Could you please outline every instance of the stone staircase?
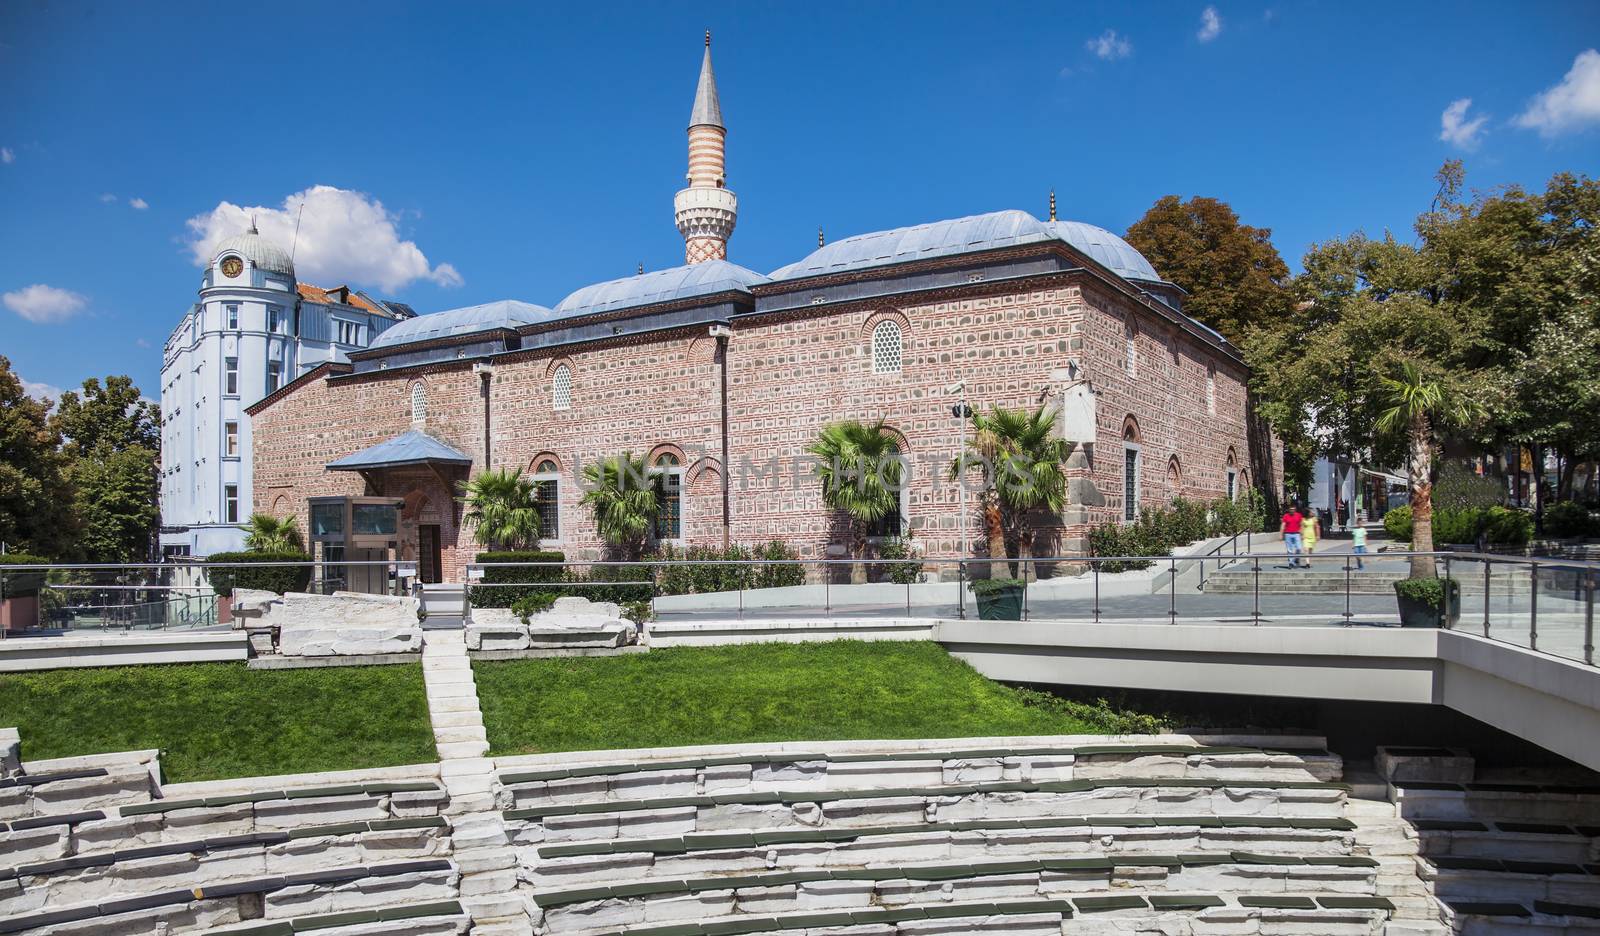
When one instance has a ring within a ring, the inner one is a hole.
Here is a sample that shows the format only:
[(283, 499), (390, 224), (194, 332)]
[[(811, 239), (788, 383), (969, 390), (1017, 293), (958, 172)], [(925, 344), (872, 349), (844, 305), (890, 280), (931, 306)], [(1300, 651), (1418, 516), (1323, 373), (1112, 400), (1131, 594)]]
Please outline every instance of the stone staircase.
[(423, 651), (424, 677), (443, 783), (452, 798), (447, 811), (454, 829), (454, 859), (461, 874), (460, 899), (473, 921), (472, 933), (494, 936), (531, 932), (525, 899), (518, 894), (517, 860), (496, 802), (496, 783), (470, 661), (462, 630), (438, 629), (426, 633)]
[(465, 626), (470, 614), (464, 588), (460, 583), (431, 583), (418, 586), (417, 594), (420, 610), (426, 615), (422, 625), (424, 630), (456, 629)]

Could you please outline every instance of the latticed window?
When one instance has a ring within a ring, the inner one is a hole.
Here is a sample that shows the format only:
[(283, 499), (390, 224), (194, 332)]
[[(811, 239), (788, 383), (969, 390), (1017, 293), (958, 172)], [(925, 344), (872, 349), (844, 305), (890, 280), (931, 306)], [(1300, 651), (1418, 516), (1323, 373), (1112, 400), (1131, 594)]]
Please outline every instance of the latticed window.
[(414, 427), (419, 427), (425, 424), (427, 414), (426, 391), (424, 386), (421, 382), (412, 384), (411, 391), (411, 421)]
[(561, 365), (555, 371), (552, 384), (552, 392), (553, 408), (557, 410), (566, 410), (571, 408), (572, 375), (569, 366)]
[(663, 453), (656, 458), (654, 484), (658, 510), (656, 519), (655, 538), (659, 540), (674, 540), (682, 538), (682, 471), (679, 459), (673, 453)]
[[(900, 467), (901, 479), (898, 488), (894, 493), (895, 499), (893, 507), (882, 516), (868, 525), (868, 537), (873, 538), (901, 537), (905, 532), (905, 520), (909, 499), (909, 484), (908, 467), (903, 460)], [(901, 459), (900, 448), (896, 445), (890, 447), (889, 459)]]
[(1123, 485), (1124, 521), (1132, 523), (1138, 519), (1139, 499), (1139, 469), (1140, 453), (1138, 449), (1132, 446), (1125, 448)]
[(533, 476), (540, 527), (540, 538), (548, 540), (560, 539), (559, 483), (559, 470), (554, 460), (544, 459), (536, 465)]
[(873, 331), (872, 344), (873, 372), (881, 374), (898, 373), (902, 370), (902, 332), (898, 323), (891, 320), (886, 320), (878, 324)]

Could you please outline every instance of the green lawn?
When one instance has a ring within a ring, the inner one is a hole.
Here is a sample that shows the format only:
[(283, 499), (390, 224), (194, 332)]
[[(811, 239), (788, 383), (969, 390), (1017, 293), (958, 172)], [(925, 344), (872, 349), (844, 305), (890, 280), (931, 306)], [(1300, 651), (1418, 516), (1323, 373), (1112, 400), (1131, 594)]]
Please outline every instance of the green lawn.
[(555, 751), (773, 741), (926, 738), (1150, 731), (1159, 727), (1154, 719), (1114, 712), (1101, 705), (1072, 702), (992, 682), (933, 643), (840, 641), (827, 643), (757, 644), (707, 648), (672, 648), (625, 656), (478, 662), (474, 670), (492, 754), (501, 755)]
[(250, 670), (242, 663), (204, 663), (64, 670), (0, 675), (0, 726), (20, 728), (25, 759), (34, 759), (153, 748), (161, 749), (164, 780), (171, 782), (411, 764), (436, 760), (420, 664), (290, 670)]

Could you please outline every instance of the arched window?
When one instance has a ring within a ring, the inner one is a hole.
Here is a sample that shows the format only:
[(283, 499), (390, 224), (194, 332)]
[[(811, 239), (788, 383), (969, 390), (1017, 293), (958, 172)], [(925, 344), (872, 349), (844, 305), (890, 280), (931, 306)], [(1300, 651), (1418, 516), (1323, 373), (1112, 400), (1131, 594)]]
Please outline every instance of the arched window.
[(1130, 419), (1124, 430), (1123, 490), (1123, 521), (1130, 523), (1137, 521), (1140, 504), (1139, 478), (1141, 466), (1141, 450), (1137, 440), (1138, 436), (1136, 427)]
[(553, 410), (566, 410), (571, 408), (572, 377), (571, 370), (566, 364), (557, 367), (554, 373), (552, 381), (552, 396)]
[(663, 452), (656, 457), (652, 469), (658, 509), (654, 534), (657, 540), (682, 540), (682, 484), (683, 478), (681, 462), (677, 455), (671, 452)]
[(540, 539), (547, 541), (561, 540), (560, 511), (560, 477), (558, 464), (552, 458), (541, 458), (536, 463), (531, 478), (535, 487), (536, 503), (540, 524)]
[(872, 336), (872, 364), (873, 372), (879, 374), (888, 374), (899, 373), (902, 368), (902, 332), (899, 324), (891, 319), (880, 322), (874, 329)]
[(420, 382), (412, 384), (410, 396), (411, 410), (411, 422), (414, 428), (420, 428), (425, 424), (427, 407), (425, 386)]
[(1227, 453), (1225, 470), (1226, 496), (1229, 501), (1233, 501), (1237, 499), (1239, 484), (1239, 476), (1236, 464), (1235, 452), (1231, 448)]
[(1176, 498), (1182, 494), (1182, 474), (1181, 465), (1177, 456), (1173, 455), (1169, 460), (1166, 475), (1167, 494), (1169, 498)]

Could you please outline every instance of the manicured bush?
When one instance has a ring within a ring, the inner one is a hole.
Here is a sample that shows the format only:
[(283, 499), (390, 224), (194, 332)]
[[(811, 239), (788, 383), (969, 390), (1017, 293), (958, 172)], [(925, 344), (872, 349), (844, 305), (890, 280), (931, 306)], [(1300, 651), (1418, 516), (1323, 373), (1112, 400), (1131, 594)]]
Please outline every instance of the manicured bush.
[[(699, 594), (757, 588), (768, 588), (804, 584), (805, 568), (797, 563), (780, 561), (798, 559), (798, 552), (777, 540), (755, 548), (735, 544), (725, 549), (713, 547), (690, 547), (684, 550), (667, 545), (646, 558), (679, 564), (655, 567), (653, 572), (659, 595)], [(652, 573), (651, 567), (638, 567), (638, 574), (648, 578)], [(749, 564), (758, 560), (770, 560), (773, 564)], [(746, 564), (718, 564), (719, 561)]]
[[(46, 572), (11, 572), (0, 570), (0, 597), (31, 597), (37, 595), (45, 579)], [(43, 557), (20, 553), (0, 554), (0, 565), (47, 565), (51, 561)]]
[[(1096, 557), (1126, 557), (1157, 554), (1150, 551), (1151, 547), (1144, 537), (1144, 531), (1139, 525), (1108, 523), (1091, 528), (1088, 536), (1089, 554)], [(1137, 560), (1117, 560), (1098, 564), (1099, 572), (1112, 573), (1149, 568), (1153, 563)]]
[(1498, 546), (1524, 546), (1532, 539), (1534, 524), (1533, 517), (1528, 512), (1506, 507), (1496, 506), (1485, 509), (1481, 526), (1487, 544)]
[(1408, 504), (1390, 509), (1383, 515), (1383, 525), (1388, 538), (1397, 543), (1409, 543), (1412, 538), (1412, 507)]
[[(235, 588), (264, 590), (282, 594), (289, 592), (305, 592), (309, 586), (314, 566), (308, 565), (278, 565), (259, 568), (212, 568), (208, 570), (209, 580), (217, 594), (224, 597), (231, 597)], [(208, 562), (227, 564), (272, 563), (312, 563), (312, 557), (306, 553), (293, 551), (277, 552), (252, 552), (216, 553), (208, 557)]]
[[(920, 562), (906, 561), (896, 561), (869, 565), (869, 580), (905, 585), (919, 581), (922, 569)], [(891, 537), (884, 540), (879, 544), (878, 553), (880, 560), (913, 560), (920, 559), (919, 552), (910, 538)]]
[(803, 585), (806, 580), (806, 567), (795, 561), (799, 559), (798, 551), (781, 541), (773, 540), (755, 550), (758, 557), (769, 563), (756, 567), (754, 588), (770, 588)]
[(1433, 515), (1433, 536), (1435, 544), (1476, 544), (1485, 511), (1470, 508), (1441, 510), (1436, 509)]
[(1596, 531), (1596, 524), (1587, 507), (1572, 501), (1562, 501), (1549, 506), (1545, 509), (1543, 517), (1543, 530), (1546, 535), (1558, 538), (1580, 537), (1591, 535)]
[[(1395, 592), (1399, 598), (1422, 603), (1435, 610), (1442, 610), (1444, 605), (1447, 580), (1437, 577), (1409, 578), (1394, 581)], [(1459, 596), (1460, 584), (1458, 580), (1450, 579), (1448, 583), (1453, 608), (1460, 609)]]
[[(1109, 523), (1092, 528), (1088, 537), (1091, 556), (1159, 557), (1170, 555), (1175, 548), (1210, 538), (1264, 530), (1264, 506), (1259, 492), (1249, 488), (1236, 502), (1222, 498), (1210, 503), (1176, 497), (1168, 507), (1144, 509), (1135, 524)], [(1151, 567), (1152, 562), (1129, 560), (1099, 563), (1100, 572), (1111, 573)]]
[[(494, 608), (511, 608), (518, 600), (552, 589), (536, 587), (543, 583), (562, 582), (567, 577), (564, 568), (557, 565), (524, 565), (519, 567), (497, 568), (484, 568), (481, 583), (492, 587), (478, 588), (475, 583), (469, 588), (470, 602), (473, 607)], [(560, 563), (565, 561), (565, 554), (559, 551), (495, 551), (476, 554), (476, 562), (486, 564), (517, 563)]]

